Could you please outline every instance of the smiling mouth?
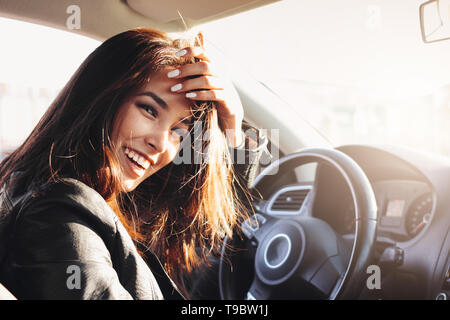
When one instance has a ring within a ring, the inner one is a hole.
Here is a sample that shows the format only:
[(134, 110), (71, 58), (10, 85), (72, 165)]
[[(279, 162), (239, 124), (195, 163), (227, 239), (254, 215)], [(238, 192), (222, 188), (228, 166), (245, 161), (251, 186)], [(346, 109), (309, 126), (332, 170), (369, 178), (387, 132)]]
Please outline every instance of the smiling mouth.
[(124, 150), (124, 154), (133, 172), (139, 176), (142, 176), (145, 172), (152, 164), (151, 162), (146, 159), (136, 151), (127, 147), (126, 147), (122, 150)]

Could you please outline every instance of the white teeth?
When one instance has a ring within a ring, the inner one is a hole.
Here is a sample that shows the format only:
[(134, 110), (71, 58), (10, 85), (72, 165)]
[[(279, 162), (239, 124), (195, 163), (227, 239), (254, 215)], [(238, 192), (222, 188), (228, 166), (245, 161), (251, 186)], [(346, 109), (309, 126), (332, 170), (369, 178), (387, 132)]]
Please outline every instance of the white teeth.
[(143, 165), (145, 161), (143, 157), (139, 156), (136, 162), (140, 165), (143, 166)]
[(137, 161), (143, 168), (148, 169), (148, 168), (150, 165), (149, 161), (145, 160), (144, 158), (140, 156)]
[(150, 165), (150, 162), (145, 159), (145, 158), (139, 155), (133, 151), (127, 148), (125, 148), (125, 154), (131, 159), (136, 162), (145, 169), (148, 169)]

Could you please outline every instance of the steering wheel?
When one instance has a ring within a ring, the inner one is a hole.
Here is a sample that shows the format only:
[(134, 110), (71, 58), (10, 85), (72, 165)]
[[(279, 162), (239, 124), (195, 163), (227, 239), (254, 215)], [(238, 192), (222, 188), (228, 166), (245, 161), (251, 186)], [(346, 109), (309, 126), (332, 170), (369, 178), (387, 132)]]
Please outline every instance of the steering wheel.
[[(272, 174), (278, 170), (283, 173), (305, 164), (314, 162), (330, 166), (342, 175), (351, 193), (355, 210), (355, 235), (352, 246), (347, 242), (324, 221), (314, 217), (311, 213), (289, 218), (274, 217), (258, 212), (242, 223), (243, 238), (225, 239), (219, 263), (219, 286), (221, 298), (225, 300), (242, 299), (297, 299), (301, 298), (316, 299), (356, 299), (367, 280), (367, 268), (370, 262), (375, 241), (377, 221), (377, 206), (373, 190), (366, 175), (353, 159), (338, 150), (321, 148), (308, 148), (281, 158), (264, 169), (256, 178), (251, 189), (257, 188), (261, 184), (276, 181), (277, 176)], [(312, 206), (306, 206), (306, 210), (312, 211)]]

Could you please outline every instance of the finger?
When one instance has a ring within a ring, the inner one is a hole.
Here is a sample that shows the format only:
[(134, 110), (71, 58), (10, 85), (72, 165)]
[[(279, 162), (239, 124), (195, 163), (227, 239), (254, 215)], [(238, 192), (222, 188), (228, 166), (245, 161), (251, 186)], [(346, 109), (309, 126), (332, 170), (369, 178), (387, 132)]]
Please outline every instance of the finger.
[(212, 76), (202, 76), (195, 78), (186, 80), (172, 86), (170, 90), (173, 92), (184, 92), (200, 90), (220, 90), (224, 88), (223, 83), (219, 78)]
[(206, 55), (203, 49), (203, 48), (197, 46), (195, 47), (187, 47), (182, 49), (175, 53), (175, 56), (180, 57), (187, 57), (185, 58), (193, 57), (203, 60), (210, 61), (210, 60)]
[(170, 78), (182, 78), (192, 76), (213, 75), (213, 69), (210, 63), (206, 61), (199, 61), (199, 62), (191, 64), (184, 65), (177, 68), (167, 73), (167, 77)]
[(225, 101), (226, 97), (226, 93), (222, 90), (200, 90), (202, 91), (188, 92), (184, 95), (191, 100), (198, 101)]

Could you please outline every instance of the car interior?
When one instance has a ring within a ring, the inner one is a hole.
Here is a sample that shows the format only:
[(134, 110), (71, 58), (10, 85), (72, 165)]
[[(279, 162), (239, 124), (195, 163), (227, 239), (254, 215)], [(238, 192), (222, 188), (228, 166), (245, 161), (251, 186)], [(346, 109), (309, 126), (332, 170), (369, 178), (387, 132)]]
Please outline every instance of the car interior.
[[(220, 50), (211, 46), (212, 53), (231, 70), (232, 80), (239, 94), (245, 110), (245, 121), (263, 130), (269, 140), (252, 191), (254, 199), (249, 210), (253, 215), (242, 224), (242, 235), (226, 240), (220, 255), (211, 256), (209, 265), (185, 275), (191, 299), (232, 299), (245, 300), (296, 299), (388, 299), (448, 300), (450, 296), (450, 157), (400, 145), (361, 143), (335, 144), (306, 119), (301, 112), (292, 112), (293, 105), (275, 91), (226, 58)], [(100, 41), (127, 29), (143, 26), (159, 29), (174, 35), (201, 28), (205, 24), (276, 5), (284, 0), (239, 0), (225, 1), (179, 0), (77, 0), (0, 0), (0, 18), (17, 20), (67, 31)], [(423, 45), (435, 46), (445, 43), (446, 36), (429, 38), (430, 12), (449, 3), (448, 1), (415, 1), (417, 25), (421, 32)], [(76, 13), (68, 8), (74, 4), (81, 12), (81, 26), (71, 29), (67, 18)], [(0, 285), (0, 299), (13, 299), (15, 295)], [(350, 10), (345, 1), (341, 1), (342, 10)], [(241, 250), (227, 250), (228, 243)], [(447, 15), (440, 18), (450, 23), (447, 9)], [(297, 59), (303, 59), (301, 50)]]

